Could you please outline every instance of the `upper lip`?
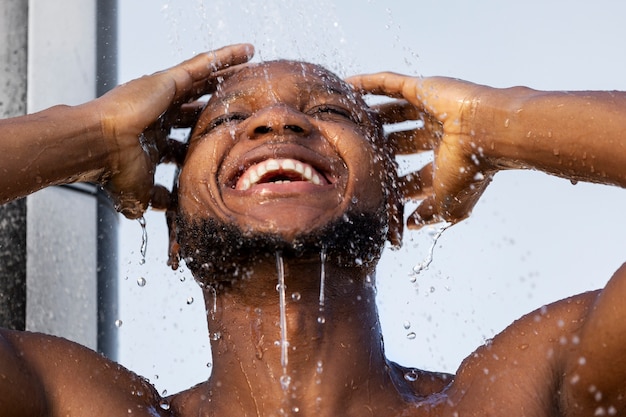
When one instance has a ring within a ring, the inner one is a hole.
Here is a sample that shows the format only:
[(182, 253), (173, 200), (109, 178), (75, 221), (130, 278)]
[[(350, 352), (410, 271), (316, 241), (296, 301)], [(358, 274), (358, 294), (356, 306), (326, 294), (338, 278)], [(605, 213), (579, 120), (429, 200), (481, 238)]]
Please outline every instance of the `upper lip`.
[(267, 143), (251, 150), (232, 161), (225, 160), (220, 170), (221, 183), (230, 188), (235, 188), (237, 182), (242, 175), (252, 166), (271, 159), (278, 160), (293, 160), (302, 162), (309, 165), (320, 174), (327, 183), (333, 185), (342, 177), (341, 172), (338, 172), (339, 167), (345, 166), (337, 155), (328, 156), (322, 155), (304, 146), (295, 144), (286, 144), (282, 143), (278, 144)]

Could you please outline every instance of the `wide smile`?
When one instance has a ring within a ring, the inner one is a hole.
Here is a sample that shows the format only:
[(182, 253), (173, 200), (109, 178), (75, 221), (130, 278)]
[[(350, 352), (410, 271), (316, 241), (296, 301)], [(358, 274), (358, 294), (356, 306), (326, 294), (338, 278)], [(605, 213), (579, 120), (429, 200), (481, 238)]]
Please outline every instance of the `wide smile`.
[(311, 165), (305, 162), (290, 158), (278, 159), (271, 158), (248, 167), (238, 179), (234, 188), (237, 190), (245, 191), (255, 187), (266, 185), (298, 185), (292, 183), (302, 182), (318, 186), (330, 184), (323, 174)]
[(278, 147), (256, 149), (234, 162), (225, 164), (220, 175), (223, 191), (234, 190), (244, 194), (269, 193), (289, 194), (296, 193), (308, 193), (320, 191), (326, 191), (330, 188), (335, 188), (340, 180), (346, 176), (345, 166), (338, 157), (325, 157), (309, 149), (296, 145), (283, 145)]

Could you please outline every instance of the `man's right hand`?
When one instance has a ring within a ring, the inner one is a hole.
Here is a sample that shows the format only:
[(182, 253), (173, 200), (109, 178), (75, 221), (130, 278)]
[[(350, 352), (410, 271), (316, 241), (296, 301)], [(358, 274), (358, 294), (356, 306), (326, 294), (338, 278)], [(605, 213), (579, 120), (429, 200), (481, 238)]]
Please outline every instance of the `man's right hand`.
[(253, 46), (246, 44), (240, 44), (201, 54), (167, 70), (137, 79), (117, 87), (100, 98), (83, 105), (87, 111), (94, 112), (100, 116), (102, 133), (109, 153), (106, 169), (100, 180), (115, 202), (117, 210), (129, 218), (139, 218), (147, 208), (153, 188), (155, 167), (163, 159), (167, 146), (167, 135), (172, 127), (192, 127), (196, 117), (188, 117), (190, 112), (194, 115), (194, 109), (189, 107), (189, 103), (204, 95), (214, 92), (219, 80), (230, 72), (224, 70), (246, 62), (253, 56)]

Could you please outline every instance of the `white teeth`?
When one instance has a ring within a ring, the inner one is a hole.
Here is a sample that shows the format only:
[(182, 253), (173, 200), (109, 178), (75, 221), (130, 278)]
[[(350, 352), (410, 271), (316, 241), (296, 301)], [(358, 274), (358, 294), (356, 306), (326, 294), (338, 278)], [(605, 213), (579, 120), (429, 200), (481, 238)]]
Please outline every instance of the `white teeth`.
[(283, 160), (281, 165), (284, 170), (288, 170), (292, 171), (296, 169), (296, 165), (294, 161), (289, 159), (285, 159), (287, 160)]
[[(252, 183), (256, 183), (258, 182), (260, 177), (265, 173), (265, 169), (263, 172), (259, 172), (261, 171), (261, 167), (259, 167), (259, 168), (255, 170), (255, 169), (250, 170), (249, 181), (247, 182)], [(249, 185), (248, 183), (248, 187), (249, 189)]]
[(306, 180), (310, 181), (312, 180), (312, 169), (308, 166), (306, 166), (303, 174)]
[[(257, 164), (249, 168), (240, 178), (237, 183), (235, 188), (241, 190), (247, 190), (256, 184), (269, 172), (281, 171), (284, 173), (297, 173), (306, 181), (316, 185), (322, 185), (327, 183), (312, 166), (297, 160), (287, 159), (269, 159), (263, 162)], [(273, 181), (274, 184), (286, 184), (294, 181), (287, 179), (283, 180)]]
[(267, 169), (267, 171), (275, 171), (280, 169), (280, 166), (277, 160), (271, 159), (267, 161), (265, 165)]

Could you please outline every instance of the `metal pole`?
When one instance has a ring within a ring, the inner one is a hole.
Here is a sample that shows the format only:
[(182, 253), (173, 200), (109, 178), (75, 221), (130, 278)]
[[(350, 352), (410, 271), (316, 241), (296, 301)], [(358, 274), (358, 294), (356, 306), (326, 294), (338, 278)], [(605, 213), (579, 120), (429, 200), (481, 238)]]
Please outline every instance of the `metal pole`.
[[(97, 196), (97, 210), (98, 222), (97, 226), (98, 304), (98, 331), (97, 346), (99, 351), (112, 359), (117, 359), (118, 347), (118, 330), (114, 323), (119, 318), (118, 291), (118, 221), (119, 217), (111, 202), (100, 189)], [(101, 96), (117, 84), (117, 0), (97, 0), (97, 77), (96, 92), (97, 96)]]

